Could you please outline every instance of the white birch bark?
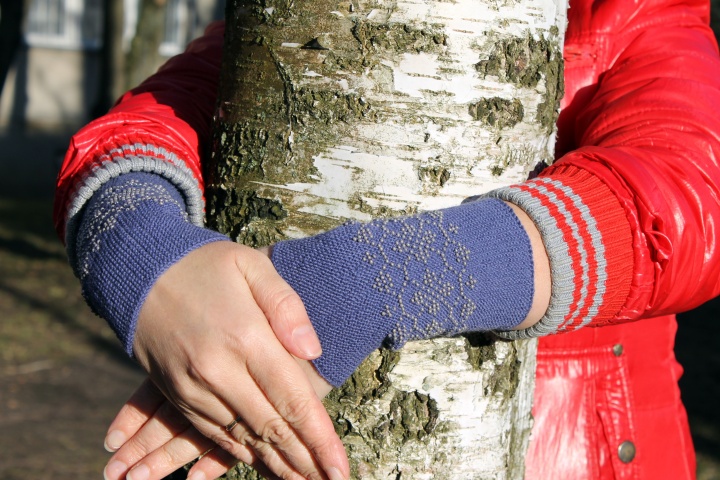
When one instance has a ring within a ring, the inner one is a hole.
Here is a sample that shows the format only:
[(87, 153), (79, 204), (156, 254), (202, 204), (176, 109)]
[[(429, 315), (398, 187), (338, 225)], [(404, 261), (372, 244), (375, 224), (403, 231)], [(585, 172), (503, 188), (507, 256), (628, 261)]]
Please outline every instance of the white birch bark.
[[(566, 16), (567, 0), (379, 0), (245, 1), (229, 5), (226, 52), (216, 127), (215, 169), (208, 174), (210, 224), (246, 243), (255, 244), (315, 234), (348, 219), (362, 220), (458, 205), (464, 198), (525, 179), (538, 163), (553, 158), (554, 126), (562, 83), (561, 49)], [(412, 342), (398, 352), (377, 351), (346, 385), (332, 395), (326, 405), (350, 454), (354, 477), (385, 479), (509, 479), (522, 478), (531, 421), (535, 342), (488, 342), (481, 336)]]

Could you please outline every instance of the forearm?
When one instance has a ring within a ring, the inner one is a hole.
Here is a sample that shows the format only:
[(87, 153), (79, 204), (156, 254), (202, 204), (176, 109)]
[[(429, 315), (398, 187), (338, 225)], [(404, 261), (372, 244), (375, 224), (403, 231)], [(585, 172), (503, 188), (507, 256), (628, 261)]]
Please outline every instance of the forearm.
[(77, 231), (77, 239), (72, 244), (76, 250), (70, 255), (72, 265), (81, 282), (83, 295), (92, 310), (107, 321), (119, 338), (128, 354), (132, 355), (134, 338), (139, 312), (148, 294), (160, 275), (190, 252), (209, 243), (229, 239), (219, 234), (192, 224), (188, 219), (184, 198), (172, 184), (159, 175), (144, 173), (129, 173), (109, 180), (97, 190), (83, 210)]
[[(56, 230), (63, 241), (73, 242), (77, 225), (77, 215), (96, 190), (107, 180), (132, 171), (142, 171), (158, 174), (169, 180), (183, 193), (191, 222), (202, 225), (204, 204), (202, 194), (201, 153), (209, 143), (212, 113), (215, 102), (223, 40), (223, 24), (213, 24), (203, 37), (190, 44), (186, 52), (174, 58), (145, 82), (122, 97), (109, 113), (87, 125), (73, 136), (58, 176), (53, 214)], [(69, 245), (69, 253), (75, 250)]]

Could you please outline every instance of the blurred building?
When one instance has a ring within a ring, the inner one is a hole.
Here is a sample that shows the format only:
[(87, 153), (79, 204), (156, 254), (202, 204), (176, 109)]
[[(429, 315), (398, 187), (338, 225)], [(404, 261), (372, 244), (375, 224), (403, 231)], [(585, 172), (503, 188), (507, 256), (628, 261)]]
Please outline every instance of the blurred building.
[[(108, 68), (102, 57), (109, 52), (104, 47), (104, 26), (108, 20), (105, 16), (105, 8), (111, 8), (114, 2), (123, 2), (119, 7), (123, 11), (122, 34), (122, 52), (128, 52), (138, 24), (141, 0), (26, 0), (23, 27), (23, 41), (17, 52), (0, 97), (0, 131), (63, 131), (74, 130), (100, 112), (92, 110), (104, 104), (101, 96), (107, 94), (107, 79), (103, 75), (103, 68)], [(187, 42), (198, 35), (209, 22), (223, 15), (223, 0), (151, 0), (164, 6), (164, 36), (158, 48), (158, 55), (148, 55), (144, 62), (150, 62), (152, 71), (165, 59), (182, 51)]]

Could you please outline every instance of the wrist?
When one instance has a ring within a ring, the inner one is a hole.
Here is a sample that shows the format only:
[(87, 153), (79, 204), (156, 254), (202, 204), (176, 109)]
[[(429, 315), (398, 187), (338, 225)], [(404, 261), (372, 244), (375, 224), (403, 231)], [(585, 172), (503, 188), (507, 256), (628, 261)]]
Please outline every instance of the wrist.
[(84, 297), (93, 311), (107, 321), (122, 342), (128, 354), (132, 354), (132, 344), (140, 309), (152, 286), (162, 273), (188, 253), (207, 243), (227, 239), (222, 235), (189, 223), (184, 212), (183, 198), (171, 184), (158, 176), (150, 174), (128, 174), (107, 182), (88, 202), (78, 233), (76, 245), (76, 271), (80, 278)]
[(534, 270), (534, 293), (531, 306), (525, 319), (511, 330), (522, 330), (533, 326), (541, 319), (547, 310), (550, 302), (551, 290), (551, 280), (549, 259), (543, 243), (541, 235), (533, 221), (522, 209), (512, 203), (506, 202), (515, 213), (529, 238), (532, 251)]

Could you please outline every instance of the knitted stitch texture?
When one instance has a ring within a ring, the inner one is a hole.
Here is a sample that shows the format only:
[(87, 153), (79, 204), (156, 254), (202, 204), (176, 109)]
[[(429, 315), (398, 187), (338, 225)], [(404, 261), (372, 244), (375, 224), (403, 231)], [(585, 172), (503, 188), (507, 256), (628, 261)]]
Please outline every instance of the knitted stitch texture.
[(628, 298), (633, 276), (633, 236), (623, 208), (609, 188), (594, 175), (576, 167), (559, 165), (551, 167), (552, 175), (543, 174), (522, 184), (505, 187), (489, 192), (481, 197), (497, 198), (513, 203), (525, 211), (538, 228), (550, 262), (552, 291), (549, 307), (539, 322), (524, 330), (497, 331), (498, 335), (507, 339), (529, 338), (570, 331), (589, 326), (600, 326), (619, 321), (616, 317)]
[(109, 180), (93, 194), (86, 206), (79, 225), (76, 242), (75, 262), (73, 267), (81, 282), (83, 295), (93, 311), (108, 322), (130, 355), (139, 312), (151, 288), (159, 276), (189, 252), (211, 242), (229, 239), (225, 236), (190, 223), (185, 208), (185, 200), (173, 184), (156, 174), (134, 172), (125, 174)]
[(272, 260), (277, 270), (302, 298), (323, 347), (323, 355), (314, 362), (320, 374), (334, 386), (339, 386), (350, 376), (371, 351), (381, 346), (398, 349), (409, 340), (454, 335), (469, 331), (512, 329), (523, 321), (531, 307), (534, 291), (534, 268), (531, 244), (526, 232), (512, 209), (501, 200), (487, 199), (445, 209), (401, 218), (376, 220), (366, 224), (349, 223), (320, 235), (303, 239), (281, 242), (273, 249)]

